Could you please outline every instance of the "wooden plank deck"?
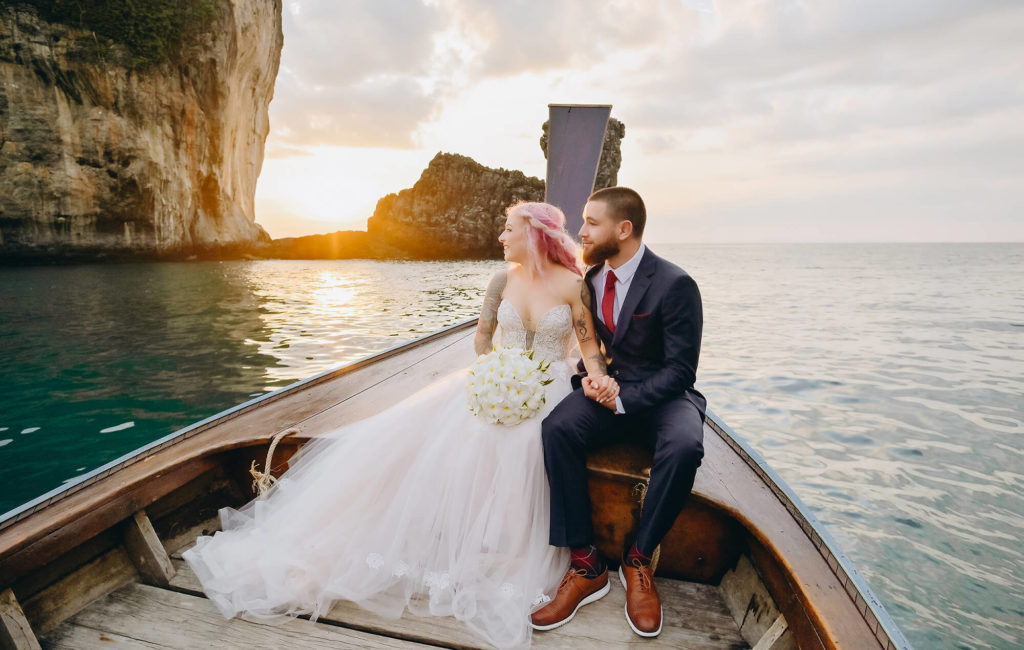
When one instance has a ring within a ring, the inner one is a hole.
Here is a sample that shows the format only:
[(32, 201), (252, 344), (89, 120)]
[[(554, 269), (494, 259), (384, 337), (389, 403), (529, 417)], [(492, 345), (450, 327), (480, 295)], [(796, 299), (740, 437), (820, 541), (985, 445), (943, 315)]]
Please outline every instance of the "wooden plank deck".
[[(154, 649), (217, 647), (225, 650), (261, 648), (420, 648), (435, 646), (480, 650), (491, 648), (452, 618), (417, 617), (408, 614), (397, 620), (383, 618), (342, 601), (316, 623), (297, 618), (282, 625), (266, 625), (239, 619), (225, 620), (212, 603), (203, 596), (197, 579), (183, 560), (174, 559), (176, 572), (168, 589), (133, 582), (95, 602), (42, 638), (43, 649), (91, 650), (95, 648)], [(665, 605), (665, 628), (657, 639), (642, 639), (633, 634), (624, 620), (624, 591), (614, 578), (609, 596), (582, 609), (570, 624), (550, 632), (533, 634), (533, 648), (627, 648), (642, 645), (646, 648), (683, 648), (695, 650), (719, 650), (748, 648), (716, 587), (659, 578), (657, 583)]]
[(420, 644), (331, 625), (300, 619), (291, 620), (281, 625), (265, 625), (238, 619), (225, 620), (213, 604), (207, 599), (162, 588), (133, 583), (118, 590), (97, 601), (67, 621), (42, 640), (42, 648), (86, 650), (93, 648), (211, 648), (247, 650), (254, 648), (278, 648), (290, 650), (302, 648), (424, 648)]

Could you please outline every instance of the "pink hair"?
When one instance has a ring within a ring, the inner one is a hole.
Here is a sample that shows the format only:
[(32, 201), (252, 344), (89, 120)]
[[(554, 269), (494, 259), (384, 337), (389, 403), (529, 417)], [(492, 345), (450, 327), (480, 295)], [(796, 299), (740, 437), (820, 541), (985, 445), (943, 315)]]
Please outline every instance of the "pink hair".
[(565, 229), (565, 216), (559, 208), (550, 204), (538, 202), (519, 202), (506, 209), (506, 216), (510, 217), (514, 215), (520, 216), (527, 227), (527, 248), (530, 258), (530, 263), (538, 273), (543, 273), (543, 260), (547, 259), (551, 262), (563, 266), (577, 274), (583, 276), (579, 260), (579, 247)]

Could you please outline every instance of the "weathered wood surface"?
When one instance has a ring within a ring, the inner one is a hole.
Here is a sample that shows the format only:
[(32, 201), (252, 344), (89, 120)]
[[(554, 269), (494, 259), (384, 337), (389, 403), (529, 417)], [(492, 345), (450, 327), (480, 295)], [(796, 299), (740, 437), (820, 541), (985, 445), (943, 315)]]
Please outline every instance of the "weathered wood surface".
[(12, 590), (5, 589), (0, 592), (0, 647), (4, 650), (38, 650), (40, 646), (32, 629)]
[(222, 462), (215, 469), (180, 487), (151, 505), (146, 510), (155, 530), (166, 548), (177, 548), (187, 537), (197, 535), (196, 526), (210, 519), (216, 519), (219, 509), (226, 506), (238, 507), (250, 499), (241, 485), (246, 475), (229, 469)]
[[(625, 594), (616, 576), (612, 576), (611, 592), (602, 600), (582, 608), (571, 623), (552, 631), (534, 633), (533, 648), (561, 648), (626, 647), (641, 644), (646, 648), (684, 648), (698, 650), (718, 650), (750, 647), (739, 634), (738, 628), (716, 587), (667, 579), (657, 578), (656, 582), (662, 598), (665, 616), (663, 633), (655, 639), (641, 639), (632, 632), (624, 617)], [(454, 618), (418, 617), (407, 614), (398, 620), (380, 617), (349, 602), (339, 601), (321, 621), (380, 635), (390, 635), (423, 643), (470, 649), (492, 648)], [(199, 581), (184, 560), (174, 560), (176, 572), (170, 587), (191, 595), (201, 596), (202, 590)]]
[(210, 600), (156, 587), (134, 583), (107, 595), (59, 627), (43, 639), (43, 648), (74, 648), (82, 650), (113, 647), (102, 638), (114, 636), (137, 644), (122, 647), (167, 648), (208, 648), (250, 650), (257, 648), (277, 648), (285, 650), (328, 648), (423, 648), (415, 643), (300, 619), (291, 620), (279, 625), (266, 625), (238, 619), (225, 620)]
[(25, 602), (33, 596), (60, 579), (121, 544), (121, 532), (114, 527), (89, 539), (68, 552), (61, 555), (40, 568), (23, 576), (11, 585), (14, 592), (21, 602)]
[(58, 504), (0, 532), (0, 585), (10, 584), (21, 577), (52, 562), (89, 539), (104, 532), (169, 492), (215, 466), (215, 461), (210, 458), (196, 458), (184, 464), (174, 463), (172, 451), (162, 468), (144, 461), (126, 468), (125, 473), (77, 492)]
[[(172, 560), (181, 560), (183, 552), (195, 545), (197, 538), (201, 535), (211, 535), (220, 529), (220, 525), (219, 516), (199, 523), (189, 530), (179, 535), (171, 540), (165, 540), (165, 548)], [(178, 567), (176, 562), (171, 563)], [(174, 578), (170, 579), (173, 583)]]
[(43, 641), (46, 650), (92, 650), (101, 648), (115, 650), (166, 650), (166, 646), (156, 644), (107, 631), (99, 630), (71, 624), (64, 624)]
[(747, 556), (741, 556), (734, 568), (723, 576), (719, 586), (724, 599), (733, 617), (739, 623), (741, 636), (752, 645), (756, 644), (769, 629), (780, 615), (779, 611), (761, 579)]
[(166, 586), (169, 580), (175, 573), (169, 557), (162, 543), (158, 537), (145, 511), (141, 510), (135, 513), (125, 524), (124, 537), (124, 546), (129, 556), (141, 575), (148, 583), (160, 586)]
[(784, 618), (780, 615), (753, 647), (753, 650), (797, 650), (792, 638), (792, 634), (787, 636), (788, 630), (788, 626)]
[(122, 547), (116, 547), (110, 551), (88, 563), (54, 584), (38, 593), (23, 604), (25, 614), (37, 634), (44, 635), (68, 618), (83, 609), (96, 599), (135, 580), (138, 575), (135, 567)]

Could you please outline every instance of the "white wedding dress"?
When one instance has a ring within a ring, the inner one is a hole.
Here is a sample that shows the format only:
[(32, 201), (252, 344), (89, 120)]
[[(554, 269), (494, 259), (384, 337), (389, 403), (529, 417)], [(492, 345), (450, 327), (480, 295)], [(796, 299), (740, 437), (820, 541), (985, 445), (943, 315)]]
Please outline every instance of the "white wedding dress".
[(497, 309), (501, 345), (535, 350), (535, 358), (551, 361), (553, 382), (546, 386), (546, 402), (538, 415), (513, 427), (491, 424), (469, 412), (466, 400), (467, 369), (450, 374), (382, 412), (307, 443), (290, 461), (290, 468), (265, 496), (237, 509), (220, 509), (222, 531), (200, 538), (184, 557), (223, 616), (278, 622), (300, 614), (324, 616), (335, 600), (345, 599), (384, 616), (399, 617), (406, 608), (415, 615), (454, 616), (497, 647), (520, 647), (530, 645), (529, 614), (552, 598), (568, 562), (567, 551), (548, 545), (549, 495), (540, 436), (542, 419), (570, 390), (568, 358), (575, 348), (570, 307), (562, 304), (543, 314), (535, 332), (527, 332), (513, 305), (503, 300)]

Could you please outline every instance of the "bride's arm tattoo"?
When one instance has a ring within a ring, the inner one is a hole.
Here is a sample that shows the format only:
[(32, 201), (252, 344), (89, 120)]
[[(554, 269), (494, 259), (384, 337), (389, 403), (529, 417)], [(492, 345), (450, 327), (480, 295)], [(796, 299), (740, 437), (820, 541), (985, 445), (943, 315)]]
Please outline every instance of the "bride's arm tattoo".
[(475, 351), (478, 355), (489, 353), (493, 348), (493, 338), (497, 325), (497, 313), (507, 281), (507, 271), (503, 269), (492, 276), (485, 294), (474, 342)]

